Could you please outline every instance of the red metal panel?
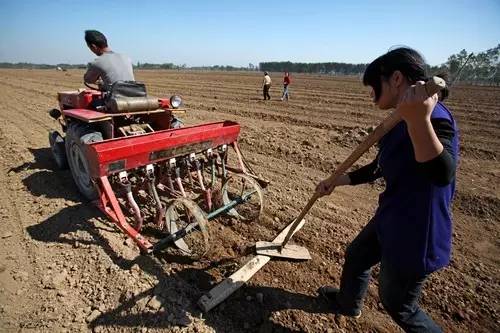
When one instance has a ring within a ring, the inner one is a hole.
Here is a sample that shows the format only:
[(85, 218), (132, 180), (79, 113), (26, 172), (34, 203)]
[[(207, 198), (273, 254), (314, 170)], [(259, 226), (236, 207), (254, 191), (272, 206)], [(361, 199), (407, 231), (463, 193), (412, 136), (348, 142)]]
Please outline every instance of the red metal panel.
[(160, 108), (165, 109), (169, 109), (171, 107), (170, 102), (170, 100), (165, 98), (160, 98), (158, 99), (160, 106)]
[(85, 89), (86, 90), (68, 91), (58, 92), (58, 99), (61, 105), (61, 108), (66, 105), (66, 108), (70, 108), (81, 109), (88, 108), (92, 100), (101, 98), (102, 93), (100, 91)]
[(89, 122), (93, 120), (103, 120), (108, 118), (111, 119), (111, 116), (108, 114), (88, 109), (67, 109), (69, 110), (64, 110), (62, 111), (65, 116), (68, 116), (79, 119), (86, 122)]
[(165, 130), (138, 136), (113, 139), (87, 145), (87, 155), (91, 176), (95, 178), (125, 170), (131, 169), (178, 156), (186, 155), (193, 152), (200, 152), (210, 148), (215, 148), (223, 144), (229, 144), (237, 140), (241, 126), (232, 120), (176, 129)]
[(98, 181), (100, 193), (100, 199), (97, 204), (98, 208), (102, 211), (125, 233), (134, 240), (141, 249), (147, 253), (151, 251), (153, 245), (128, 223), (119, 205), (115, 195), (106, 176), (102, 176)]

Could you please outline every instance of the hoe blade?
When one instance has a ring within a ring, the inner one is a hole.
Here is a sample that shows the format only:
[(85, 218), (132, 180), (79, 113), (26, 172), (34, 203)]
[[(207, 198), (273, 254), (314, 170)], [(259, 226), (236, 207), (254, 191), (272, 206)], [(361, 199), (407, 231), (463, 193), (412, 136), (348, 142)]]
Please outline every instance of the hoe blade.
[(256, 253), (260, 255), (264, 255), (274, 257), (278, 257), (291, 259), (304, 260), (310, 260), (311, 258), (309, 251), (304, 247), (296, 245), (292, 245), (288, 244), (281, 249), (281, 243), (277, 243), (262, 241), (257, 241), (256, 244)]

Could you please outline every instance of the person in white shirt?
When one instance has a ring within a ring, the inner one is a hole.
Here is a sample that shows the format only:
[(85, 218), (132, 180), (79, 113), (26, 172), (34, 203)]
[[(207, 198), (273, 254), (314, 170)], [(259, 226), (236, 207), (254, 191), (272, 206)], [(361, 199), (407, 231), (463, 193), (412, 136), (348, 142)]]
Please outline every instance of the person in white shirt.
[(264, 73), (263, 88), (263, 92), (264, 100), (269, 99), (270, 101), (271, 97), (269, 93), (269, 92), (271, 85), (272, 82), (270, 77), (267, 71), (265, 72)]

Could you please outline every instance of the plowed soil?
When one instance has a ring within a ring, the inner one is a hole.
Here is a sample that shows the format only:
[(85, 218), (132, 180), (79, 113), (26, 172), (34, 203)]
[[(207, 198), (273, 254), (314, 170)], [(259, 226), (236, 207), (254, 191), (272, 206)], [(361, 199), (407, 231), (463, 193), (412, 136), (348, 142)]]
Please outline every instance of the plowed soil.
[[(305, 227), (293, 237), (293, 242), (308, 248), (313, 260), (301, 262), (271, 260), (243, 287), (206, 315), (196, 307), (197, 299), (250, 259), (246, 249), (259, 240), (270, 240), (299, 213), (313, 192), (316, 184), (330, 173), (386, 114), (374, 108), (360, 80), (308, 75), (293, 77), (290, 102), (279, 101), (281, 74), (275, 73), (270, 101), (263, 102), (260, 89), (261, 77), (259, 73), (236, 73), (145, 71), (136, 73), (137, 79), (147, 83), (149, 95), (168, 96), (174, 93), (182, 95), (188, 112), (182, 117), (186, 125), (223, 120), (234, 120), (241, 124), (240, 147), (256, 173), (271, 181), (265, 193), (265, 208), (260, 220), (248, 223), (222, 218), (210, 223), (211, 248), (205, 260), (194, 261), (168, 254), (157, 259), (140, 255), (138, 248), (113, 226), (99, 210), (80, 196), (68, 170), (56, 170), (48, 144), (48, 131), (59, 127), (46, 112), (57, 105), (56, 92), (82, 87), (82, 71), (0, 70), (0, 330), (4, 332), (30, 331), (71, 332), (154, 332), (158, 331), (187, 332), (400, 332), (384, 310), (377, 294), (377, 268), (373, 273), (362, 317), (357, 320), (334, 316), (315, 291), (323, 284), (338, 285), (346, 247), (373, 215), (383, 183), (338, 188), (330, 197), (320, 199), (309, 213)], [(450, 266), (431, 275), (424, 288), (421, 301), (423, 307), (446, 332), (500, 332), (500, 259), (500, 88), (455, 86), (447, 104), (455, 115), (461, 131), (461, 153), (454, 204), (453, 260)], [(356, 166), (369, 162), (375, 153), (372, 149)]]

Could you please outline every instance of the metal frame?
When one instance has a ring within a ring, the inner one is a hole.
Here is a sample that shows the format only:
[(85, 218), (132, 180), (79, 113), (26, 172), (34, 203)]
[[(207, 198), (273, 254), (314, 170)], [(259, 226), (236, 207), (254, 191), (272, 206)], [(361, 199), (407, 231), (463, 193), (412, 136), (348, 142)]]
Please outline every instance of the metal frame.
[[(139, 136), (114, 139), (94, 143), (87, 145), (86, 155), (92, 177), (95, 181), (99, 194), (99, 200), (95, 201), (96, 206), (116, 224), (118, 228), (134, 240), (143, 253), (154, 253), (170, 246), (175, 240), (194, 230), (180, 230), (153, 244), (148, 241), (140, 232), (128, 223), (113, 190), (108, 177), (125, 170), (136, 169), (155, 163), (162, 162), (167, 163), (179, 156), (185, 156), (188, 152), (201, 154), (219, 149), (227, 153), (227, 146), (231, 146), (237, 154), (239, 167), (234, 169), (251, 177), (256, 177), (247, 172), (237, 145), (237, 140), (241, 126), (234, 122), (226, 121), (176, 129), (161, 131)], [(236, 206), (247, 201), (257, 190), (233, 200), (225, 205), (207, 213), (207, 220), (211, 220), (230, 210)], [(124, 168), (110, 170), (109, 167), (120, 161), (125, 161), (120, 164)], [(223, 179), (226, 174), (224, 159), (222, 159)]]

